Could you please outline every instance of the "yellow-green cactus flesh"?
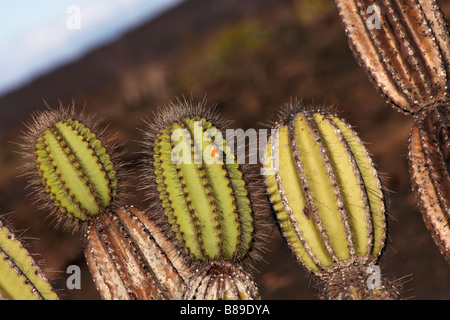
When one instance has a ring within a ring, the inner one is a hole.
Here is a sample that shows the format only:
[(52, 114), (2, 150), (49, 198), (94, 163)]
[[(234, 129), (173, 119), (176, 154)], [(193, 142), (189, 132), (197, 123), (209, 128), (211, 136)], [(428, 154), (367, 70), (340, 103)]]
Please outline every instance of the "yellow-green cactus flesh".
[(11, 231), (0, 222), (0, 297), (10, 300), (56, 300), (58, 297), (27, 250), (22, 246), (21, 242), (16, 239)]
[(247, 190), (241, 171), (223, 137), (219, 138), (220, 132), (208, 121), (199, 117), (187, 117), (161, 129), (154, 144), (153, 156), (154, 170), (158, 187), (159, 196), (168, 219), (177, 238), (188, 254), (195, 259), (202, 260), (221, 258), (228, 259), (245, 256), (252, 240), (253, 228), (252, 210)]
[(109, 205), (116, 195), (117, 191), (117, 182), (116, 173), (110, 158), (100, 140), (86, 127), (78, 121), (67, 119), (58, 122), (44, 131), (42, 135), (38, 137), (36, 145), (36, 164), (46, 191), (59, 210), (76, 220), (85, 221), (88, 217), (98, 215), (101, 210)]
[(384, 244), (385, 236), (385, 209), (381, 185), (373, 164), (365, 148), (351, 127), (337, 116), (320, 112), (305, 111), (296, 113), (288, 122), (276, 126), (279, 131), (277, 152), (273, 152), (272, 141), (268, 142), (265, 167), (269, 170), (271, 166), (270, 161), (278, 161), (279, 170), (265, 176), (267, 190), (282, 233), (299, 260), (310, 270), (319, 274), (324, 273), (335, 268), (335, 262), (368, 261), (375, 261), (379, 255)]

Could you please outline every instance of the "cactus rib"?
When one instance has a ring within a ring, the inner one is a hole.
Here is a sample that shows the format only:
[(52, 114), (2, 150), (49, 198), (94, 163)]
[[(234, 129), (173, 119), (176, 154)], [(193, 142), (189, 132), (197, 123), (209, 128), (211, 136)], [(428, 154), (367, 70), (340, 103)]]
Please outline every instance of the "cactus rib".
[(15, 238), (14, 234), (0, 221), (0, 296), (2, 299), (21, 300), (55, 300), (59, 298), (53, 290), (45, 276), (27, 250), (23, 246), (21, 242)]
[(408, 155), (411, 179), (414, 191), (419, 202), (419, 206), (424, 220), (427, 227), (430, 231), (435, 242), (445, 259), (450, 263), (450, 230), (449, 226), (450, 214), (450, 193), (449, 142), (450, 112), (449, 106), (442, 105), (437, 107), (430, 107), (426, 113), (422, 113), (416, 120), (411, 130), (409, 141), (409, 151)]
[(171, 242), (145, 213), (131, 206), (122, 208), (101, 216), (90, 223), (86, 236), (85, 256), (97, 288), (102, 298), (107, 300), (112, 299), (126, 300), (133, 299), (181, 299), (187, 282), (190, 275), (188, 267)]

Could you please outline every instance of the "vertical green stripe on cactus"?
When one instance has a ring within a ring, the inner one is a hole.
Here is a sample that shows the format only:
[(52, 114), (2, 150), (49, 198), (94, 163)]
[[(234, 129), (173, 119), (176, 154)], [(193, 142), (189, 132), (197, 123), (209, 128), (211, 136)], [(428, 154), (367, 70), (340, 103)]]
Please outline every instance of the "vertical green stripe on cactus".
[(332, 184), (320, 150), (321, 144), (314, 135), (306, 117), (301, 113), (296, 116), (293, 124), (293, 128), (305, 174), (306, 174), (309, 187), (313, 196), (314, 205), (315, 205), (323, 227), (325, 230), (333, 250), (339, 260), (345, 260), (350, 257), (349, 244), (347, 238), (347, 232), (338, 206), (334, 188)]
[[(234, 254), (239, 257), (244, 256), (251, 246), (253, 239), (254, 229), (253, 212), (246, 185), (243, 175), (237, 162), (234, 154), (233, 154), (224, 136), (222, 145), (216, 143), (215, 145), (223, 156), (221, 167), (226, 171), (224, 178), (226, 179), (222, 185), (215, 181), (217, 192), (215, 194), (218, 200), (218, 204), (224, 201), (224, 197), (228, 198), (228, 191), (232, 191), (230, 193), (232, 203), (221, 211), (221, 226), (225, 226), (228, 231), (227, 246), (231, 248), (234, 247), (234, 240), (237, 235), (238, 247), (234, 249)], [(203, 119), (203, 126), (206, 130), (214, 132), (217, 130), (211, 123)], [(227, 189), (227, 193), (222, 191)], [(206, 168), (210, 166), (205, 165)]]
[(371, 159), (362, 143), (355, 133), (347, 124), (337, 117), (331, 114), (330, 116), (344, 136), (351, 149), (361, 174), (368, 197), (372, 217), (373, 233), (373, 241), (372, 256), (377, 257), (384, 246), (385, 232), (386, 228), (385, 217), (385, 210), (384, 199), (380, 181)]
[[(232, 188), (230, 184), (227, 167), (223, 162), (223, 154), (226, 153), (226, 143), (220, 132), (207, 121), (203, 121), (202, 126), (203, 128), (202, 133), (203, 141), (195, 141), (202, 146), (204, 160), (206, 156), (211, 156), (208, 164), (203, 161), (203, 167), (211, 192), (214, 197), (214, 202), (216, 213), (220, 218), (219, 220), (221, 235), (226, 241), (222, 242), (222, 253), (225, 258), (232, 258), (236, 251), (239, 244), (240, 235), (239, 218)], [(192, 126), (192, 119), (186, 119), (186, 125)], [(211, 138), (218, 136), (216, 141)], [(218, 158), (222, 154), (222, 159)]]
[[(297, 256), (305, 263), (308, 268), (318, 272), (319, 269), (311, 257), (307, 253), (299, 234), (297, 234), (286, 210), (294, 208), (291, 203), (296, 201), (297, 196), (304, 194), (301, 190), (297, 190), (296, 196), (292, 198), (292, 195), (286, 196), (286, 189), (283, 195), (288, 202), (288, 207), (285, 207), (280, 192), (281, 181), (284, 181), (286, 174), (285, 172), (290, 172), (291, 176), (297, 177), (297, 173), (295, 168), (295, 164), (292, 161), (293, 159), (290, 155), (279, 169), (283, 168), (283, 172), (276, 173), (279, 175), (280, 182), (279, 186), (273, 173), (265, 176), (266, 180), (266, 186), (273, 209), (276, 214), (277, 221), (284, 236)], [(279, 139), (280, 153), (290, 148), (290, 141), (286, 138), (288, 137), (287, 128), (284, 127), (280, 129)], [(270, 140), (267, 146), (267, 159), (272, 159), (272, 143)], [(303, 232), (303, 238), (316, 234), (316, 232)], [(289, 185), (292, 189), (299, 185), (297, 182)], [(270, 163), (265, 163), (266, 167), (270, 169)], [(324, 257), (329, 258), (327, 254)], [(312, 242), (311, 246), (315, 246)]]
[(50, 285), (41, 274), (33, 259), (28, 252), (7, 228), (0, 223), (0, 296), (4, 296), (6, 299), (17, 300), (52, 299), (58, 299)]
[[(44, 136), (49, 150), (49, 154), (53, 161), (56, 168), (60, 171), (61, 177), (64, 187), (74, 195), (81, 207), (86, 209), (86, 211), (93, 215), (98, 214), (99, 208), (96, 202), (95, 195), (91, 192), (91, 188), (84, 177), (82, 177), (82, 173), (76, 162), (76, 159), (68, 153), (69, 151), (63, 147), (57, 139), (56, 134), (49, 130), (48, 129)], [(59, 196), (56, 192), (55, 196)]]
[(340, 133), (335, 131), (335, 126), (331, 123), (331, 119), (323, 114), (315, 113), (313, 119), (321, 137), (322, 141), (332, 165), (339, 187), (341, 196), (348, 215), (350, 226), (352, 230), (352, 239), (358, 256), (363, 256), (367, 255), (371, 246), (371, 226), (367, 220), (366, 214), (369, 210), (367, 202), (367, 195), (365, 190), (361, 184), (362, 183), (359, 172), (353, 159), (353, 155), (346, 148), (346, 144), (343, 140)]
[(0, 274), (2, 275), (0, 281), (0, 292), (6, 299), (11, 300), (35, 300), (39, 299), (39, 295), (33, 292), (33, 286), (25, 283), (26, 279), (20, 272), (20, 270), (16, 270), (14, 264), (9, 261), (9, 257), (3, 255), (3, 251), (0, 251)]
[(67, 119), (66, 123), (72, 126), (72, 128), (78, 132), (86, 141), (91, 149), (98, 159), (99, 163), (102, 167), (109, 181), (109, 191), (110, 197), (114, 198), (117, 194), (118, 188), (118, 182), (115, 169), (110, 157), (105, 148), (95, 134), (90, 131), (90, 129), (85, 126), (81, 123), (75, 120)]
[[(230, 164), (225, 164), (229, 175), (230, 182), (232, 187), (239, 218), (240, 244), (239, 255), (244, 255), (250, 247), (253, 240), (254, 229), (253, 222), (253, 213), (249, 196), (242, 173), (239, 169), (239, 164), (235, 163)], [(226, 155), (229, 157), (230, 155), (227, 151)]]
[(220, 246), (221, 242), (221, 229), (219, 225), (217, 209), (211, 188), (205, 173), (204, 167), (208, 167), (211, 169), (212, 164), (205, 164), (202, 160), (201, 164), (195, 162), (197, 156), (203, 153), (203, 129), (200, 121), (192, 121), (192, 119), (185, 119), (184, 122), (186, 128), (190, 133), (193, 144), (191, 147), (192, 163), (190, 164), (181, 163), (179, 166), (185, 185), (185, 191), (188, 195), (193, 208), (193, 213), (198, 220), (198, 225), (201, 235), (201, 245), (206, 256), (211, 259), (217, 258), (221, 250)]
[[(85, 220), (87, 215), (82, 211), (82, 205), (87, 211), (89, 207), (94, 214), (98, 213), (98, 209), (88, 187), (85, 184), (76, 168), (72, 165), (72, 161), (59, 144), (57, 140), (50, 130), (46, 130), (43, 136), (43, 144), (38, 143), (37, 158), (38, 168), (42, 175), (45, 186), (58, 207), (76, 219)], [(40, 148), (44, 148), (43, 153)]]
[[(283, 214), (285, 214), (284, 220), (286, 221), (285, 226), (291, 225), (295, 232), (295, 225), (302, 232), (295, 237), (293, 232), (289, 232), (292, 236), (291, 241), (299, 250), (301, 258), (310, 268), (314, 269), (318, 268), (315, 264), (322, 266), (328, 266), (332, 264), (332, 260), (324, 244), (323, 240), (315, 222), (305, 196), (304, 187), (299, 178), (299, 173), (293, 156), (292, 145), (290, 138), (289, 127), (281, 127), (279, 133), (279, 158), (283, 159), (282, 164), (279, 169), (278, 176), (280, 180), (278, 183), (279, 187), (283, 189), (283, 194), (286, 210)], [(311, 257), (307, 255), (309, 250)]]
[[(102, 206), (107, 207), (111, 199), (110, 195), (109, 180), (98, 157), (92, 149), (86, 139), (88, 138), (95, 139), (95, 135), (93, 134), (86, 128), (82, 135), (77, 131), (76, 131), (68, 124), (59, 122), (55, 124), (55, 126), (79, 164), (81, 165), (81, 169), (85, 174), (88, 180), (96, 194), (99, 198)], [(107, 152), (103, 151), (104, 155)]]
[[(175, 141), (172, 146), (171, 140), (172, 128), (168, 127), (163, 130), (155, 143), (155, 156), (159, 154), (160, 162), (155, 161), (155, 175), (162, 177), (159, 181), (161, 188), (165, 188), (165, 191), (160, 190), (160, 195), (166, 214), (173, 229), (182, 245), (186, 247), (190, 254), (200, 259), (203, 256), (200, 245), (198, 240), (197, 227), (194, 216), (190, 213), (192, 209), (188, 203), (191, 200), (186, 198), (186, 194), (181, 185), (184, 181), (183, 176), (178, 171), (177, 165), (173, 163), (172, 154), (173, 145), (186, 144), (184, 150), (190, 150), (191, 146), (190, 141), (183, 137), (179, 142)], [(179, 124), (174, 124), (174, 128), (183, 129)]]

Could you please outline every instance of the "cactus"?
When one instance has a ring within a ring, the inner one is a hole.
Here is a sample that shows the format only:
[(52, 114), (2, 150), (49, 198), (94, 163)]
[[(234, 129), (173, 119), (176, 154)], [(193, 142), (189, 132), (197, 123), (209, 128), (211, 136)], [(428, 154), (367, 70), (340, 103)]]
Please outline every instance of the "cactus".
[(145, 213), (132, 206), (118, 209), (105, 215), (105, 219), (98, 219), (90, 223), (86, 235), (85, 256), (97, 288), (102, 298), (106, 300), (115, 299), (123, 300), (136, 299), (182, 299), (190, 273), (189, 267), (174, 245)]
[[(154, 121), (148, 124), (145, 133), (145, 156), (143, 185), (149, 200), (153, 205), (149, 210), (182, 250), (190, 263), (203, 265), (199, 269), (210, 269), (210, 263), (214, 264), (214, 274), (228, 273), (230, 261), (237, 265), (251, 257), (255, 257), (260, 241), (260, 219), (256, 218), (254, 207), (258, 208), (263, 188), (257, 188), (258, 180), (249, 185), (244, 166), (237, 164), (235, 158), (222, 134), (226, 123), (219, 117), (213, 109), (208, 109), (203, 101), (196, 105), (191, 102), (180, 101), (176, 104), (172, 103), (155, 115)], [(225, 298), (227, 289), (225, 287), (213, 296), (218, 299)], [(233, 294), (229, 291), (227, 297), (233, 299), (243, 298), (238, 294)], [(196, 292), (195, 297), (212, 296)], [(258, 214), (265, 214), (264, 206), (261, 206)], [(190, 282), (197, 283), (195, 275)], [(256, 294), (245, 296), (251, 298)], [(201, 275), (203, 271), (195, 273)]]
[[(222, 120), (213, 108), (207, 108), (205, 103), (178, 102), (157, 113), (145, 131), (145, 152), (143, 184), (150, 206), (147, 213), (123, 202), (122, 166), (117, 161), (119, 157), (105, 134), (94, 120), (75, 113), (75, 107), (52, 110), (35, 115), (26, 135), (24, 147), (30, 173), (30, 184), (43, 209), (50, 209), (58, 223), (84, 232), (84, 253), (95, 284), (103, 299), (260, 299), (260, 294), (248, 268), (262, 250), (264, 217), (268, 208), (262, 190), (267, 190), (279, 229), (299, 262), (320, 279), (321, 297), (328, 299), (391, 299), (400, 297), (395, 285), (383, 279), (378, 283), (372, 276), (386, 240), (385, 196), (374, 164), (355, 132), (340, 117), (325, 111), (305, 110), (301, 107), (291, 107), (283, 113), (275, 126), (279, 131), (278, 141), (268, 139), (265, 183), (248, 172), (248, 166), (236, 164), (236, 157), (222, 133), (228, 122)], [(380, 28), (369, 28), (364, 21), (373, 2), (361, 0), (350, 2), (335, 0), (353, 52), (380, 92), (391, 105), (416, 118), (410, 135), (408, 156), (412, 182), (424, 219), (443, 255), (450, 262), (450, 230), (448, 225), (450, 202), (449, 148), (450, 66), (450, 37), (447, 24), (435, 1), (388, 0), (381, 3), (383, 15)], [(58, 298), (33, 259), (11, 231), (0, 224), (0, 299), (54, 299)]]
[[(386, 236), (385, 205), (383, 190), (376, 170), (369, 155), (356, 134), (348, 124), (334, 114), (323, 111), (306, 110), (299, 106), (290, 105), (280, 116), (274, 127), (279, 130), (278, 141), (269, 140), (267, 147), (266, 169), (270, 170), (272, 161), (281, 164), (277, 172), (273, 171), (265, 177), (267, 189), (280, 230), (296, 257), (307, 269), (326, 281), (323, 291), (325, 298), (332, 299), (338, 297), (343, 299), (350, 298), (366, 299), (370, 297), (387, 298), (396, 297), (389, 292), (394, 290), (388, 285), (381, 293), (375, 293), (365, 285), (365, 270), (376, 263), (383, 249)], [(339, 286), (342, 290), (329, 289)]]
[(375, 17), (379, 20), (379, 26), (369, 26), (370, 11), (369, 7), (374, 4), (373, 1), (361, 0), (351, 2), (343, 0), (335, 0), (339, 15), (349, 40), (349, 46), (361, 67), (368, 73), (370, 79), (380, 93), (391, 105), (407, 114), (417, 114), (427, 105), (435, 101), (444, 101), (450, 98), (448, 83), (450, 71), (450, 36), (447, 23), (438, 4), (435, 0), (421, 0), (417, 1), (403, 0), (392, 0), (377, 4), (379, 11), (379, 15)]
[(443, 105), (430, 107), (426, 112), (422, 112), (417, 118), (414, 123), (410, 134), (409, 143), (409, 152), (408, 156), (413, 188), (417, 196), (427, 228), (431, 230), (433, 238), (443, 256), (450, 262), (450, 229), (448, 225), (450, 217), (450, 180), (449, 176), (450, 170), (449, 130), (450, 126), (450, 102), (447, 106)]
[[(118, 204), (118, 179), (117, 170), (112, 163), (118, 164), (107, 152), (105, 146), (110, 147), (110, 141), (103, 138), (104, 131), (98, 131), (98, 123), (75, 112), (74, 106), (67, 108), (60, 106), (59, 109), (54, 109), (34, 115), (32, 123), (28, 125), (28, 131), (24, 138), (24, 155), (28, 164), (28, 173), (31, 177), (30, 182), (37, 199), (41, 202), (43, 208), (51, 208), (51, 212), (56, 215), (56, 219), (59, 223), (64, 220), (66, 226), (73, 226), (75, 230), (86, 220), (103, 212), (114, 204)], [(69, 219), (63, 219), (64, 213)]]
[[(187, 278), (189, 272), (183, 269), (184, 261), (178, 257), (170, 242), (144, 213), (134, 208), (124, 207), (120, 194), (123, 194), (123, 175), (121, 163), (117, 161), (119, 156), (104, 133), (93, 120), (75, 112), (74, 106), (67, 108), (60, 106), (60, 109), (50, 110), (34, 116), (33, 123), (28, 125), (29, 130), (25, 137), (24, 153), (26, 159), (32, 162), (31, 183), (39, 199), (44, 203), (44, 207), (53, 207), (53, 213), (57, 215), (59, 221), (66, 220), (66, 226), (72, 226), (74, 230), (83, 229), (85, 236), (85, 257), (99, 293), (103, 299), (181, 299), (185, 282), (181, 274)], [(149, 248), (156, 250), (150, 253)]]
[[(430, 229), (433, 239), (448, 263), (450, 264), (450, 229), (449, 225), (450, 211), (449, 207), (450, 197), (448, 190), (450, 182), (448, 151), (448, 138), (449, 134), (448, 115), (450, 111), (450, 34), (448, 24), (436, 0), (403, 1), (394, 0), (377, 3), (379, 26), (373, 27), (369, 26), (369, 7), (374, 6), (373, 1), (352, 1), (334, 0), (349, 41), (349, 45), (360, 66), (368, 73), (370, 79), (387, 102), (397, 109), (414, 116), (415, 120), (409, 139), (409, 166), (411, 181), (425, 225)], [(428, 141), (438, 141), (438, 148), (428, 144)]]
[(55, 300), (59, 299), (43, 273), (28, 251), (9, 229), (0, 220), (0, 300), (4, 299), (13, 300)]

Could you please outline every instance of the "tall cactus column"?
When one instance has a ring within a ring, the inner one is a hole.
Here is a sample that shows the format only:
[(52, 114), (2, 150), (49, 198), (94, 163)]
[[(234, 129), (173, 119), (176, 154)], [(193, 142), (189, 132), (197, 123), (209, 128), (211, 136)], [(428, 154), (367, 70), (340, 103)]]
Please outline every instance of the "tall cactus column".
[(258, 237), (259, 229), (254, 209), (258, 202), (257, 197), (258, 193), (262, 196), (263, 187), (255, 191), (252, 185), (247, 182), (243, 166), (237, 163), (223, 135), (225, 123), (212, 109), (208, 109), (204, 103), (177, 102), (161, 110), (147, 127), (145, 144), (146, 160), (143, 184), (152, 205), (150, 210), (157, 220), (172, 238), (196, 271), (189, 283), (184, 299), (252, 299), (259, 298), (259, 293), (244, 263), (251, 258), (258, 246)]
[[(383, 249), (386, 235), (385, 206), (383, 190), (375, 168), (365, 148), (351, 127), (334, 114), (320, 111), (306, 110), (299, 106), (290, 106), (280, 117), (274, 128), (279, 130), (277, 142), (269, 140), (267, 148), (266, 175), (266, 185), (280, 230), (299, 262), (324, 281), (321, 295), (327, 299), (382, 299), (397, 298), (397, 293), (385, 280), (375, 283), (371, 283), (372, 270), (378, 271), (376, 263)], [(273, 166), (271, 161), (277, 162), (279, 166)]]

